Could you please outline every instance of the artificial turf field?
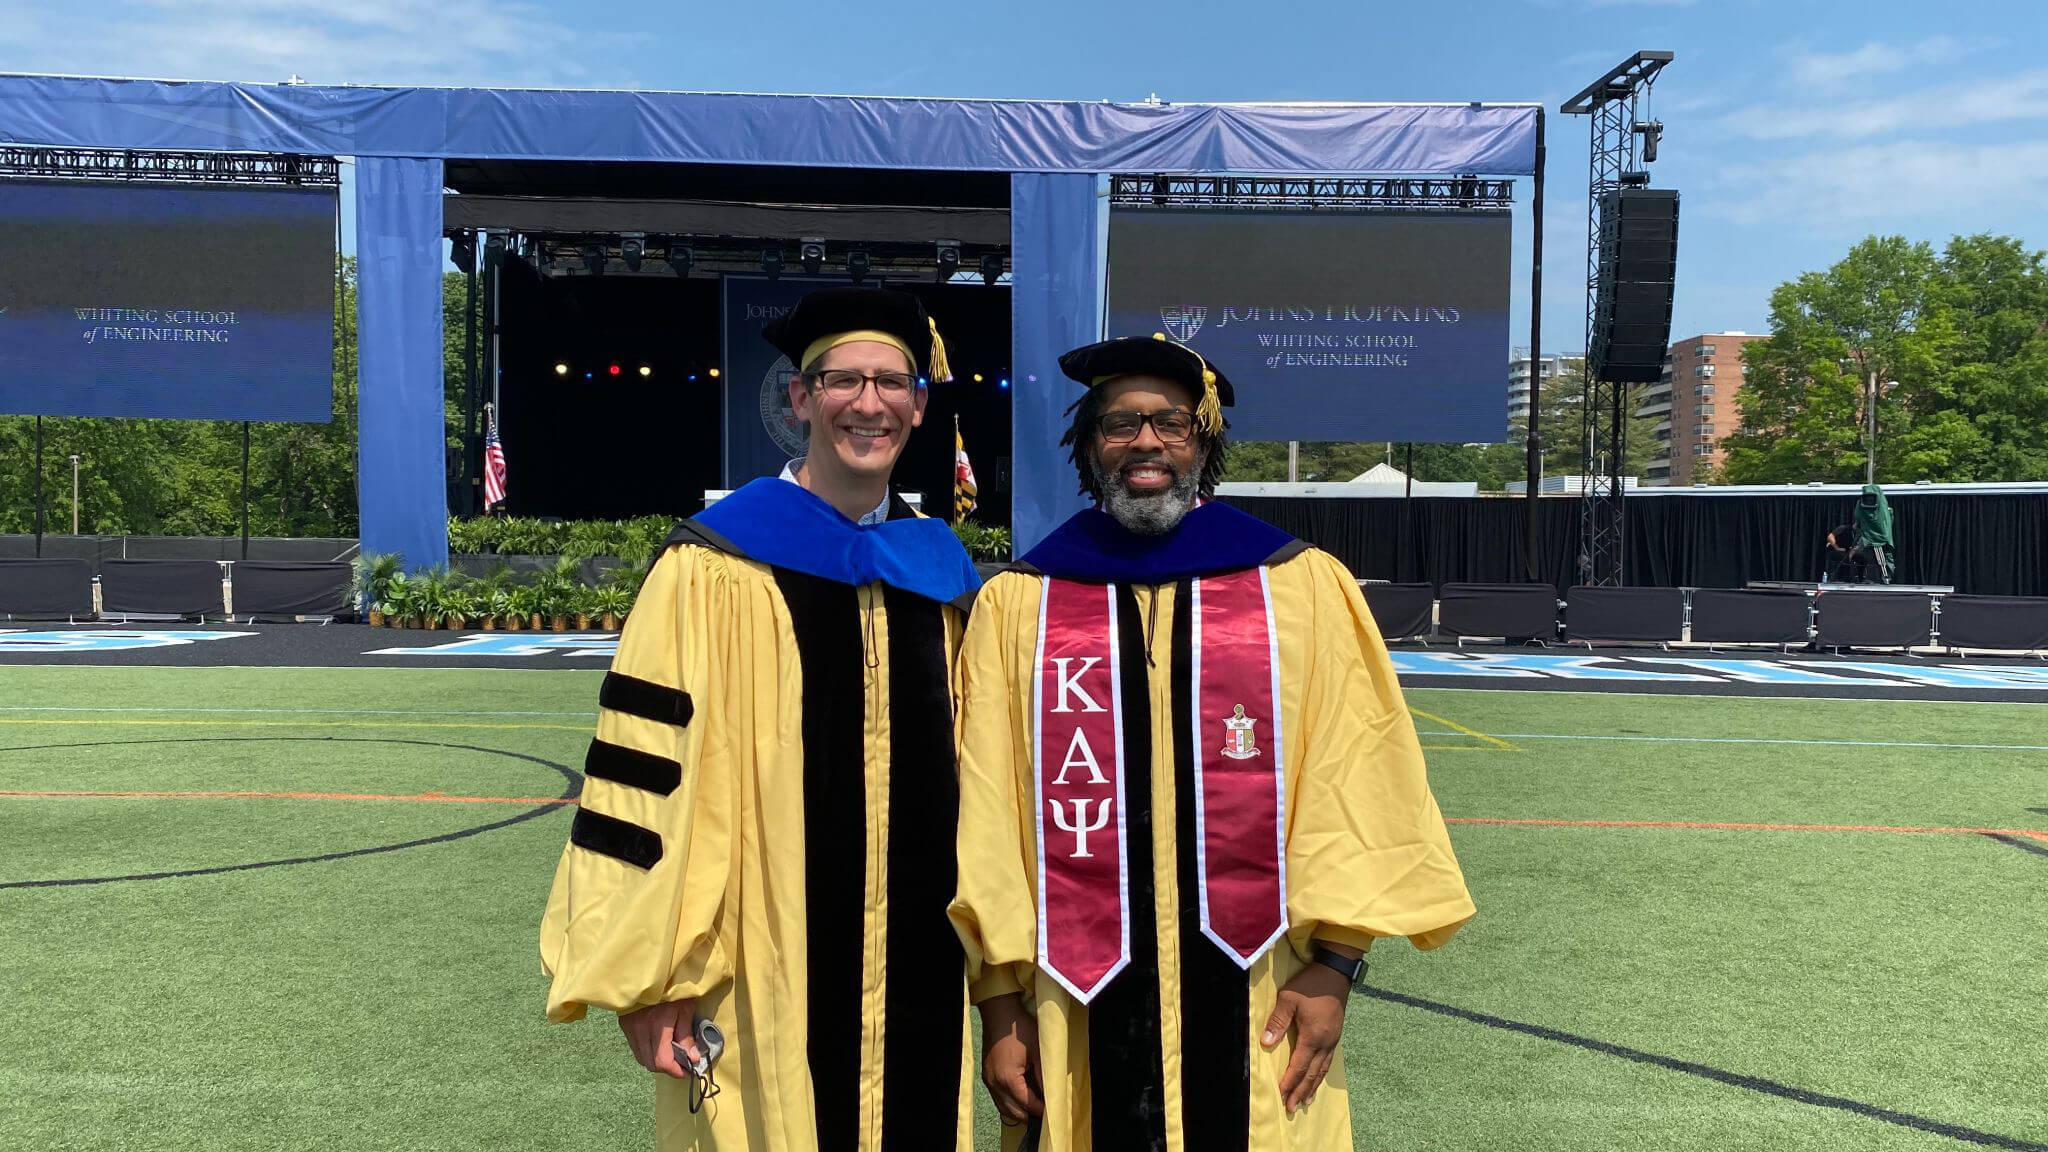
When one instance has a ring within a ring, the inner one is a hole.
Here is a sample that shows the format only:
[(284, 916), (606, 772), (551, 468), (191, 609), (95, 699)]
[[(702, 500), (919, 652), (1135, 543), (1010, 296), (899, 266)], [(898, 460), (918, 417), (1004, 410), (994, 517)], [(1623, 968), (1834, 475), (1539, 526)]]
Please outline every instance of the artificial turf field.
[[(1384, 942), (1347, 1021), (1349, 1081), (1360, 1147), (1379, 1149), (2048, 1149), (2048, 709), (2030, 704), (1728, 698), (1411, 689), (1436, 791), (1481, 914), (1435, 954)], [(547, 1026), (534, 936), (593, 716), (598, 670), (114, 668), (14, 666), (0, 673), (0, 1149), (632, 1149), (651, 1145), (651, 1091), (610, 1020)], [(993, 1147), (993, 1116), (982, 1102), (983, 1146)]]

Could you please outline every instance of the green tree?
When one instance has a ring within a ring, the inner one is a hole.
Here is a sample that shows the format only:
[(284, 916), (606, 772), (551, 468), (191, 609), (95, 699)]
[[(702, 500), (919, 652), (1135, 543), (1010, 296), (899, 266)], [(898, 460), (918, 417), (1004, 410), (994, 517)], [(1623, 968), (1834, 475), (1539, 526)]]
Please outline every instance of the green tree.
[(1722, 478), (1734, 483), (1859, 482), (1866, 471), (1868, 378), (1878, 378), (1876, 468), (1883, 482), (2048, 479), (2048, 269), (2015, 238), (1979, 235), (1953, 238), (1941, 253), (1898, 237), (1866, 237), (1838, 264), (1777, 287), (1771, 298), (1771, 336), (1746, 348), (1747, 379), (1737, 401), (1744, 418), (1740, 432), (1728, 438)]
[[(1542, 412), (1543, 475), (1579, 475), (1586, 472), (1586, 412), (1587, 382), (1583, 366), (1574, 366), (1543, 382), (1539, 400)], [(1657, 420), (1634, 415), (1643, 407), (1646, 385), (1627, 385), (1624, 400), (1624, 476), (1642, 476), (1657, 447), (1652, 431)], [(1528, 436), (1526, 419), (1511, 420), (1510, 441), (1515, 447), (1510, 480), (1526, 480), (1523, 447)], [(1595, 461), (1594, 470), (1604, 473), (1604, 461)], [(1603, 427), (1609, 416), (1602, 414)]]

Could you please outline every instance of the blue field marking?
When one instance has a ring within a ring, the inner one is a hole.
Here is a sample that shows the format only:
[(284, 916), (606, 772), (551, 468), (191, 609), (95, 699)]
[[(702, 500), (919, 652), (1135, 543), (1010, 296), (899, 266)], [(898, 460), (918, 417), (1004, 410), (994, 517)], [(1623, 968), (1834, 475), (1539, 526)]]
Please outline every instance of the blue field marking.
[(1627, 669), (1612, 666), (1606, 658), (1597, 656), (1523, 654), (1476, 654), (1398, 651), (1391, 653), (1398, 676), (1446, 676), (1539, 678), (1710, 683), (1720, 680), (1712, 675)]
[(166, 630), (127, 631), (87, 630), (59, 631), (0, 631), (0, 655), (109, 652), (175, 647), (206, 641), (222, 640), (258, 635), (247, 631)]
[(365, 655), (433, 656), (442, 657), (549, 657), (555, 656), (612, 658), (616, 652), (618, 637), (613, 633), (580, 634), (574, 633), (552, 634), (478, 633), (469, 635), (454, 643), (416, 647), (398, 647), (372, 650)]

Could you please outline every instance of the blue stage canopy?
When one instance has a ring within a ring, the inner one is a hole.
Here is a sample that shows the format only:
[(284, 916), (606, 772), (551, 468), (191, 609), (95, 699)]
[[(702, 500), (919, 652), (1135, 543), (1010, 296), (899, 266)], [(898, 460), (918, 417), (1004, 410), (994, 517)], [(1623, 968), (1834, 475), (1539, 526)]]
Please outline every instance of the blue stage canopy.
[(438, 162), (449, 159), (620, 161), (1005, 172), (1013, 174), (1012, 229), (1014, 410), (1014, 540), (1027, 549), (1080, 504), (1057, 443), (1069, 391), (1057, 384), (1052, 355), (1103, 332), (1099, 175), (1120, 172), (1227, 173), (1253, 175), (1524, 175), (1534, 173), (1539, 106), (1532, 104), (1126, 104), (642, 92), (324, 87), (0, 75), (0, 142), (29, 146), (291, 153), (358, 157), (356, 196), (364, 243), (359, 281), (362, 463), (378, 477), (361, 485), (363, 550), (403, 552), (411, 568), (445, 562), (439, 356)]
[(1486, 104), (1128, 104), (639, 92), (278, 86), (0, 75), (0, 140), (69, 147), (280, 152), (359, 156), (693, 162), (1025, 172), (1225, 172), (1251, 174), (1530, 174), (1535, 162), (1536, 106)]

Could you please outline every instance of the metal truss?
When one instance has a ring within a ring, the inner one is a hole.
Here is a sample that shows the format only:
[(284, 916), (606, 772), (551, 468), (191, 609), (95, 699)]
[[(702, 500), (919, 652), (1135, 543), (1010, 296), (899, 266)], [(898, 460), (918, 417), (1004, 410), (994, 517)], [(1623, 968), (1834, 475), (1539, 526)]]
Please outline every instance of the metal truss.
[(1111, 204), (1125, 206), (1275, 208), (1279, 209), (1372, 210), (1507, 211), (1512, 205), (1513, 180), (1461, 176), (1445, 178), (1276, 178), (1154, 173), (1112, 176)]
[(279, 154), (53, 148), (0, 145), (0, 179), (40, 179), (339, 188), (340, 163), (335, 158)]
[(1581, 469), (1579, 583), (1614, 586), (1624, 583), (1626, 558), (1625, 471), (1627, 384), (1606, 380), (1603, 344), (1594, 340), (1602, 293), (1613, 288), (1601, 283), (1599, 268), (1603, 237), (1600, 205), (1604, 195), (1622, 188), (1645, 186), (1649, 179), (1640, 164), (1637, 106), (1663, 67), (1674, 58), (1670, 52), (1639, 52), (1561, 106), (1561, 113), (1589, 116), (1590, 138), (1586, 270), (1586, 389), (1582, 406)]

